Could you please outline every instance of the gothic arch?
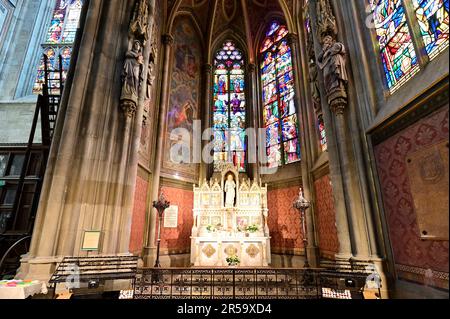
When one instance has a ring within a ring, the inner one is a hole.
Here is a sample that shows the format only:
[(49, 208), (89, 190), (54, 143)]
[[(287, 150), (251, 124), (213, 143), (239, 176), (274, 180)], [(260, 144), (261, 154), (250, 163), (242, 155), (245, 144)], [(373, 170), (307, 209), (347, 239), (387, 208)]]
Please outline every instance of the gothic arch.
[(242, 51), (244, 55), (244, 60), (248, 66), (250, 53), (251, 48), (249, 48), (245, 40), (241, 37), (239, 33), (235, 32), (232, 30), (226, 30), (219, 35), (212, 43), (209, 52), (208, 62), (213, 66), (215, 54), (226, 40), (231, 40), (235, 42)]
[[(295, 28), (295, 23), (289, 8), (290, 7), (286, 4), (286, 0), (279, 0), (279, 3), (281, 8), (283, 12), (285, 17), (285, 21), (290, 32), (294, 32)], [(295, 7), (295, 2), (297, 1), (294, 1), (294, 5)]]
[(180, 18), (186, 17), (191, 21), (194, 28), (200, 40), (200, 43), (203, 50), (205, 49), (205, 40), (199, 24), (194, 14), (191, 10), (184, 9), (179, 11), (178, 11), (176, 15), (173, 17), (173, 21), (170, 22), (170, 25), (167, 30), (168, 30), (168, 34), (173, 35), (173, 27), (175, 26), (175, 22)]
[(281, 23), (286, 24), (290, 33), (295, 33), (296, 30), (291, 30), (288, 25), (287, 25), (285, 16), (282, 15), (284, 14), (278, 13), (268, 13), (264, 19), (259, 26), (254, 41), (254, 45), (255, 63), (259, 63), (259, 56), (259, 52), (261, 45), (265, 38), (265, 33), (270, 22), (274, 20), (278, 20)]

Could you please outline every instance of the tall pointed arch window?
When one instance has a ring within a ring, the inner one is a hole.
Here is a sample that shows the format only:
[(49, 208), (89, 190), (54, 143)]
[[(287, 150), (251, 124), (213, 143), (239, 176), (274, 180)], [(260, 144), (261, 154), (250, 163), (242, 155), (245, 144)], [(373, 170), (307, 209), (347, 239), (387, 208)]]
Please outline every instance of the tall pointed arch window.
[(221, 164), (232, 163), (240, 167), (240, 171), (244, 172), (246, 167), (246, 110), (244, 57), (241, 50), (239, 50), (233, 41), (226, 41), (218, 51), (215, 56), (214, 69), (214, 87), (213, 126), (215, 143), (214, 146), (214, 165), (215, 171), (220, 171)]
[[(50, 71), (59, 69), (59, 57), (61, 57), (62, 73), (63, 81), (65, 81), (70, 64), (71, 56), (82, 8), (84, 0), (57, 0), (53, 12), (49, 28), (46, 34), (45, 40), (42, 46), (42, 53), (48, 57), (48, 68)], [(44, 59), (41, 59), (38, 68), (36, 80), (33, 89), (33, 93), (38, 94), (42, 92), (42, 87), (45, 82), (44, 66)], [(59, 77), (59, 73), (57, 72), (51, 74), (54, 78)], [(56, 85), (56, 81), (51, 84)], [(55, 87), (54, 90), (60, 89)]]
[(263, 119), (266, 131), (266, 147), (268, 158), (268, 168), (274, 168), (280, 166), (297, 162), (300, 160), (300, 146), (298, 117), (295, 104), (294, 80), (291, 50), (287, 40), (287, 36), (289, 32), (286, 26), (274, 21), (270, 25), (266, 33), (266, 37), (260, 50), (260, 57), (261, 63), (260, 68), (262, 87), (263, 115)]

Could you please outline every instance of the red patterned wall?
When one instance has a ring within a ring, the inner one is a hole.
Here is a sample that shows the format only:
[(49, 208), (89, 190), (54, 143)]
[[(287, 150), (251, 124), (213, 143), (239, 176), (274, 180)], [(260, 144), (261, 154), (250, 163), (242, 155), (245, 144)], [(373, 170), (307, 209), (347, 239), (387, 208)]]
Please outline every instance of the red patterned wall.
[(269, 211), (268, 224), (270, 231), (272, 252), (277, 253), (287, 253), (285, 254), (299, 253), (303, 246), (302, 238), (300, 228), (301, 228), (299, 214), (293, 207), (293, 202), (298, 196), (299, 186), (298, 186), (268, 191), (268, 205)]
[(339, 252), (339, 243), (337, 234), (336, 223), (335, 208), (333, 196), (333, 191), (331, 183), (330, 176), (326, 175), (314, 182), (316, 197), (316, 228), (319, 238), (319, 247), (322, 256), (332, 258)]
[(130, 244), (129, 248), (131, 253), (140, 254), (143, 246), (143, 240), (145, 224), (146, 204), (147, 193), (148, 187), (148, 182), (142, 178), (138, 176), (136, 186), (134, 198), (134, 206), (132, 220), (132, 226), (131, 231)]
[(190, 238), (193, 225), (193, 191), (167, 187), (163, 187), (162, 190), (172, 205), (178, 206), (178, 228), (162, 228), (162, 234), (161, 249), (168, 249), (170, 253), (175, 254), (186, 253), (190, 253)]
[(449, 128), (449, 119), (448, 106), (423, 119), (380, 144), (375, 147), (375, 153), (385, 209), (390, 230), (390, 237), (399, 274), (405, 276), (405, 273), (423, 273), (427, 269), (429, 273), (434, 272), (446, 273), (448, 287), (449, 251), (449, 241), (424, 241), (420, 239), (413, 199), (406, 164), (407, 155), (421, 150), (438, 143), (448, 140)]

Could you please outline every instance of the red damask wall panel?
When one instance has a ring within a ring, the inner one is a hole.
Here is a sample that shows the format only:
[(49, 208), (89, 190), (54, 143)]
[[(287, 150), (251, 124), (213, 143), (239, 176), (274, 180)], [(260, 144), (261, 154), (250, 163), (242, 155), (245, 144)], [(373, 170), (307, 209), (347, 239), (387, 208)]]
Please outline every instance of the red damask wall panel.
[(322, 256), (332, 258), (339, 252), (339, 243), (337, 234), (336, 223), (335, 208), (333, 196), (333, 191), (331, 183), (330, 176), (326, 175), (314, 182), (316, 197), (316, 228), (319, 238), (319, 247)]
[(375, 153), (385, 210), (389, 227), (391, 242), (393, 248), (395, 261), (400, 277), (421, 281), (439, 286), (448, 286), (449, 256), (448, 252), (449, 246), (448, 241), (421, 240), (417, 220), (412, 192), (407, 170), (407, 156), (414, 153), (428, 148), (433, 145), (448, 141), (449, 127), (448, 106), (423, 119), (380, 144), (375, 147)]
[(293, 203), (298, 196), (299, 190), (299, 186), (298, 186), (268, 191), (268, 205), (269, 211), (268, 224), (270, 231), (272, 252), (277, 253), (284, 253), (288, 254), (299, 253), (303, 246), (299, 213), (293, 207)]
[(162, 228), (162, 235), (161, 248), (168, 250), (172, 254), (190, 253), (190, 238), (193, 225), (193, 204), (194, 196), (193, 191), (167, 187), (163, 187), (162, 190), (172, 205), (178, 206), (178, 228)]
[(134, 198), (134, 205), (132, 221), (132, 227), (131, 231), (130, 244), (129, 248), (131, 253), (140, 253), (142, 249), (143, 245), (143, 240), (145, 224), (146, 204), (147, 193), (148, 187), (148, 182), (142, 178), (138, 176), (136, 186)]

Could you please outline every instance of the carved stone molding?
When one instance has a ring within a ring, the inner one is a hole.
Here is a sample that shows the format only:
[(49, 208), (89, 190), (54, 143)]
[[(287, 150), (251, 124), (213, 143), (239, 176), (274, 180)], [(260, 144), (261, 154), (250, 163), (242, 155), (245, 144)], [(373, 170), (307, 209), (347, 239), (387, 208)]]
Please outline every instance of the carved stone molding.
[(139, 0), (136, 4), (135, 10), (133, 16), (130, 26), (130, 34), (137, 40), (138, 40), (145, 46), (146, 42), (149, 38), (149, 26), (148, 22), (149, 18), (149, 7), (148, 0)]
[(317, 0), (317, 15), (318, 19), (317, 24), (317, 31), (321, 41), (322, 42), (326, 36), (331, 36), (335, 40), (338, 33), (337, 28), (336, 19), (333, 13), (331, 5), (329, 0)]
[(121, 107), (126, 116), (131, 118), (132, 117), (135, 115), (137, 109), (137, 105), (135, 102), (128, 100), (123, 100), (121, 103)]
[(288, 44), (292, 46), (293, 45), (298, 45), (299, 41), (299, 36), (297, 34), (293, 33), (289, 33), (287, 36), (287, 38)]

